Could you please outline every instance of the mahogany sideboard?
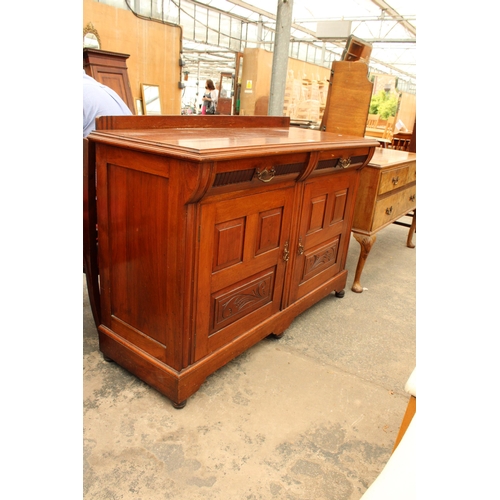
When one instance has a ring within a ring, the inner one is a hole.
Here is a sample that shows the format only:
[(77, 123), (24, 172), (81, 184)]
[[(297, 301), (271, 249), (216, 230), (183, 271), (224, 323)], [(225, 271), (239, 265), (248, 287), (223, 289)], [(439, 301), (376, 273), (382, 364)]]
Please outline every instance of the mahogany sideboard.
[(361, 172), (359, 188), (356, 201), (352, 231), (361, 248), (352, 288), (354, 292), (360, 293), (364, 290), (360, 283), (361, 276), (366, 260), (371, 249), (376, 240), (376, 233), (388, 225), (396, 221), (413, 210), (413, 219), (408, 233), (407, 246), (411, 248), (415, 247), (412, 240), (416, 224), (416, 153), (383, 148), (377, 148), (370, 162)]
[(178, 409), (184, 406), (188, 397), (197, 391), (207, 376), (268, 335), (281, 336), (296, 316), (332, 292), (343, 297), (347, 276), (345, 267), (360, 171), (370, 161), (378, 142), (362, 138), (291, 127), (287, 117), (191, 116), (98, 117), (96, 130), (90, 134), (86, 156), (91, 173), (96, 168), (97, 190), (87, 200), (97, 200), (98, 250), (99, 280), (89, 281), (100, 306), (98, 329), (100, 350), (106, 358), (114, 361), (169, 398)]

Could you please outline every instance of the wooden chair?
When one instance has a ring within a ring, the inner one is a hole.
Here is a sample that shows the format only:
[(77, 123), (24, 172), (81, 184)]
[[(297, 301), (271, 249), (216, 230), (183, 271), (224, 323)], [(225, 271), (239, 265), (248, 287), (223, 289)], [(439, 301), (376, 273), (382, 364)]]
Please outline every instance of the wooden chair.
[(395, 117), (388, 117), (386, 125), (382, 138), (385, 139), (392, 141), (394, 128), (395, 122)]
[(378, 125), (379, 120), (380, 116), (376, 114), (369, 114), (368, 117), (367, 124), (367, 128), (376, 128)]
[(409, 151), (410, 141), (410, 139), (406, 138), (397, 137), (393, 136), (391, 143), (389, 147), (392, 149), (394, 149), (402, 151)]

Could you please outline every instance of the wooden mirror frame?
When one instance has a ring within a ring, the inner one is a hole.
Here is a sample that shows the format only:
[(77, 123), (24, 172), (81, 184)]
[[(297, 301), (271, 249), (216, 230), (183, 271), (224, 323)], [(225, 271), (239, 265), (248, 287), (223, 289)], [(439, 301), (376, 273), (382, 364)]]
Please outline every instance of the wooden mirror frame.
[(160, 96), (159, 85), (142, 83), (141, 88), (142, 102), (144, 115), (161, 115), (161, 101)]

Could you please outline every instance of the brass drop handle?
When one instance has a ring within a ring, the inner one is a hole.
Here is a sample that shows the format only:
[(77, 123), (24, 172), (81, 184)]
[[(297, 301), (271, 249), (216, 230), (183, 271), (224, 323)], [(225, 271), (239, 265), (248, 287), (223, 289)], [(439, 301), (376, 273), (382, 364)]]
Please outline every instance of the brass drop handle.
[(416, 197), (415, 195), (411, 195), (409, 199), (411, 202), (414, 202)]
[(283, 259), (285, 263), (288, 262), (290, 254), (289, 249), (289, 243), (287, 240), (284, 246), (283, 257)]
[(275, 168), (273, 167), (269, 170), (266, 169), (268, 168), (262, 169), (264, 170), (257, 171), (257, 177), (260, 181), (265, 182), (270, 182), (274, 177), (276, 173)]
[(346, 168), (350, 166), (351, 162), (351, 158), (340, 158), (339, 160), (339, 164), (342, 168)]
[(394, 185), (397, 185), (399, 181), (399, 176), (395, 176), (397, 177), (393, 177), (392, 181)]
[(387, 215), (391, 215), (393, 211), (393, 207), (392, 206), (386, 209), (386, 213)]
[(304, 253), (304, 247), (302, 243), (302, 239), (303, 238), (299, 237), (298, 250), (298, 255), (303, 255)]

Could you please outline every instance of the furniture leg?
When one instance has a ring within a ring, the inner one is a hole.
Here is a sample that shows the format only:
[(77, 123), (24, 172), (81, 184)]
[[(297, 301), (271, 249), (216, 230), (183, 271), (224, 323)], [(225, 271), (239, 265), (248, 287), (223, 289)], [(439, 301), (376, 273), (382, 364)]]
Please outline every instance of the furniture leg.
[(277, 339), (281, 339), (283, 336), (284, 332), (283, 332), (279, 334), (271, 333), (269, 336), (268, 334), (268, 338)]
[(366, 260), (371, 249), (376, 240), (376, 235), (369, 236), (360, 234), (354, 233), (354, 237), (359, 243), (361, 248), (352, 288), (352, 292), (353, 291), (357, 293), (362, 293), (363, 289), (360, 283), (360, 279)]
[(415, 245), (412, 240), (413, 240), (413, 236), (416, 230), (416, 208), (413, 213), (412, 222), (408, 233), (407, 242), (407, 247), (411, 248), (415, 248)]
[(172, 402), (172, 406), (176, 409), (182, 409), (186, 406), (187, 400), (185, 400), (178, 403)]

